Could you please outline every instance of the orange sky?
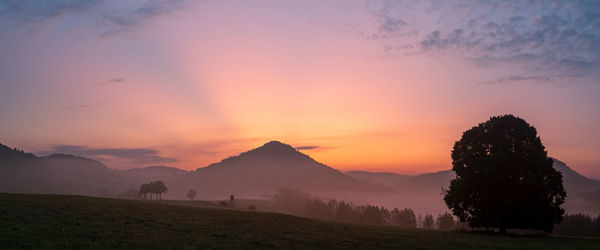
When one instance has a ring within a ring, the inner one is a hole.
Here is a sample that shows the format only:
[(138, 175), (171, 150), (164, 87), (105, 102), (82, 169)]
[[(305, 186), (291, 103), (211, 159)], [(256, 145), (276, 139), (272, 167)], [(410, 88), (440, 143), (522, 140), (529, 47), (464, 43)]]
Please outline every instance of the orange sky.
[(40, 26), (22, 21), (7, 22), (1, 26), (3, 51), (12, 61), (1, 61), (2, 88), (0, 114), (6, 118), (0, 125), (0, 142), (34, 152), (50, 152), (59, 145), (81, 146), (90, 149), (123, 149), (140, 148), (156, 150), (157, 162), (134, 163), (131, 159), (104, 155), (99, 157), (111, 167), (124, 168), (158, 164), (194, 169), (259, 146), (271, 140), (277, 140), (296, 146), (315, 146), (302, 152), (337, 169), (417, 173), (450, 169), (450, 150), (463, 131), (495, 115), (511, 113), (520, 116), (536, 127), (551, 156), (558, 158), (584, 174), (600, 177), (600, 135), (599, 86), (575, 79), (557, 83), (554, 78), (512, 77), (533, 64), (492, 59), (484, 63), (471, 60), (479, 50), (410, 51), (404, 55), (390, 54), (388, 46), (392, 43), (416, 43), (433, 30), (445, 28), (440, 23), (409, 21), (419, 32), (410, 36), (395, 35), (392, 40), (365, 35), (366, 31), (381, 32), (382, 19), (358, 1), (354, 4), (329, 3), (313, 2), (289, 4), (252, 5), (218, 1), (187, 6), (182, 10), (165, 10), (166, 14), (133, 19), (131, 26), (99, 27), (110, 30), (98, 36), (98, 25), (84, 25), (97, 10), (90, 10), (85, 14), (54, 16)]

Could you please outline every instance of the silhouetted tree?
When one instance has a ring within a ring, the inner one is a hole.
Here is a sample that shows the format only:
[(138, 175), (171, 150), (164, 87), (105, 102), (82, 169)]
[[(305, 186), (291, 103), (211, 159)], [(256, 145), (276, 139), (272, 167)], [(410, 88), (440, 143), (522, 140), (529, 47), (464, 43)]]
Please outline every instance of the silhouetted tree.
[(416, 217), (413, 210), (408, 208), (404, 208), (401, 212), (402, 223), (401, 225), (406, 227), (415, 228), (417, 224)]
[(454, 229), (455, 223), (454, 224), (454, 219), (451, 214), (447, 213), (441, 214), (440, 214), (436, 220), (436, 223), (439, 230), (450, 230)]
[(314, 199), (310, 201), (308, 201), (307, 208), (307, 216), (314, 218), (321, 219), (331, 219), (331, 216), (330, 211), (327, 205), (322, 201), (318, 199)]
[(144, 199), (147, 199), (147, 195), (150, 191), (149, 190), (149, 184), (142, 184), (140, 187), (138, 194), (144, 196)]
[(594, 226), (595, 222), (590, 216), (579, 213), (577, 214), (571, 214), (565, 215), (563, 221), (555, 226), (554, 233), (562, 235), (587, 236), (592, 236), (596, 234)]
[(360, 221), (363, 223), (374, 224), (382, 224), (383, 221), (381, 217), (381, 213), (380, 209), (376, 206), (368, 205), (362, 207), (362, 212), (360, 217)]
[(168, 190), (166, 186), (161, 180), (151, 183), (152, 190), (151, 192), (155, 194), (156, 194), (158, 199), (162, 199), (162, 194), (166, 193)]
[(391, 214), (389, 210), (382, 206), (380, 210), (381, 218), (383, 224), (391, 224)]
[(598, 215), (594, 220), (593, 225), (593, 229), (594, 233), (596, 236), (600, 236), (600, 215)]
[(403, 227), (415, 228), (417, 223), (415, 215), (412, 209), (411, 209), (406, 208), (402, 210), (401, 211), (396, 208), (392, 210), (391, 214), (392, 220), (391, 218), (392, 223), (390, 224)]
[(537, 229), (548, 232), (552, 231), (554, 223), (561, 222), (564, 211), (560, 206), (564, 202), (566, 194), (562, 182), (562, 175), (553, 168), (553, 160), (549, 158), (535, 128), (522, 119), (511, 115), (494, 117), (464, 132), (460, 141), (456, 142), (452, 151), (453, 169), (458, 177), (451, 181), (451, 185), (444, 198), (447, 205), (460, 220), (468, 222), (471, 227), (497, 228), (503, 233), (508, 228)]
[(326, 203), (319, 199), (296, 189), (281, 188), (273, 197), (275, 204), (281, 209), (287, 212), (302, 216), (320, 219), (360, 223), (393, 225), (407, 227), (416, 227), (417, 222), (413, 210), (409, 209), (398, 210), (398, 209), (389, 210), (383, 207), (374, 206), (369, 204), (363, 205), (357, 205), (331, 199)]
[(433, 229), (435, 223), (432, 215), (431, 214), (427, 214), (424, 219), (423, 224), (423, 228), (429, 229)]
[(194, 198), (197, 194), (198, 193), (194, 190), (189, 190), (186, 195), (190, 200), (193, 200)]
[(356, 212), (354, 207), (350, 204), (347, 203), (343, 201), (341, 201), (337, 204), (337, 208), (335, 211), (333, 219), (338, 221), (353, 222), (358, 222), (359, 220), (358, 212)]
[(308, 201), (309, 201), (313, 198), (308, 194), (303, 192), (297, 189), (279, 188), (277, 192), (273, 197), (273, 199), (279, 208), (283, 210), (294, 214), (301, 215), (306, 215)]

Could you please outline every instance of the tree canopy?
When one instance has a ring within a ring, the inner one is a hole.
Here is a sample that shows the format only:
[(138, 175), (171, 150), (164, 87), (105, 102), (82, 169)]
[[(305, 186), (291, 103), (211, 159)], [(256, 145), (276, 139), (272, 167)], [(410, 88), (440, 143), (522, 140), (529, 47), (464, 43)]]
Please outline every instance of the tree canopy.
[(543, 230), (547, 232), (552, 231), (554, 224), (562, 220), (564, 210), (559, 206), (564, 202), (566, 195), (563, 185), (561, 173), (553, 168), (553, 160), (549, 158), (535, 128), (531, 126), (523, 119), (510, 115), (491, 117), (492, 118), (464, 132), (461, 139), (455, 143), (451, 154), (453, 167), (456, 174), (456, 179), (452, 180), (444, 198), (447, 205), (461, 221), (468, 222), (470, 227), (487, 228), (495, 228), (504, 233), (506, 229), (513, 228)]

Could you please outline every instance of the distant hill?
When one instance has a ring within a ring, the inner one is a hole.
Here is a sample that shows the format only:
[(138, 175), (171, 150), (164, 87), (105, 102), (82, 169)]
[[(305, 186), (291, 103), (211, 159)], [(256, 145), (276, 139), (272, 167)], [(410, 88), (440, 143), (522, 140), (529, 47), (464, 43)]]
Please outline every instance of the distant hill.
[[(449, 170), (412, 176), (389, 173), (373, 173), (362, 171), (355, 171), (344, 173), (320, 163), (308, 156), (299, 152), (289, 145), (274, 141), (260, 147), (193, 171), (189, 171), (163, 166), (154, 166), (124, 170), (111, 169), (100, 162), (79, 156), (59, 154), (40, 157), (0, 144), (0, 192), (28, 193), (80, 194), (98, 196), (137, 198), (137, 190), (142, 183), (161, 180), (168, 186), (167, 199), (185, 199), (185, 194), (190, 189), (195, 189), (198, 193), (198, 199), (225, 199), (231, 194), (241, 197), (257, 198), (274, 194), (279, 187), (297, 188), (326, 199), (330, 197), (360, 203), (368, 203), (382, 205), (389, 207), (409, 207), (420, 213), (431, 213), (435, 214), (447, 211), (442, 199), (442, 188), (447, 188), (450, 182), (455, 176), (453, 171)], [(569, 168), (565, 163), (555, 160), (554, 167), (563, 174), (563, 180), (567, 193), (567, 200), (564, 206), (569, 213), (581, 212), (593, 215), (600, 214), (600, 182), (586, 177)]]
[(389, 186), (391, 186), (407, 178), (412, 177), (409, 175), (403, 175), (394, 173), (384, 172), (378, 172), (356, 171), (346, 171), (345, 174), (355, 179), (369, 182), (380, 183)]
[(586, 177), (580, 174), (567, 166), (564, 162), (554, 159), (554, 163), (553, 165), (555, 169), (562, 173), (564, 186), (567, 193), (567, 198), (564, 207), (569, 213), (580, 212), (595, 216), (600, 214), (600, 181)]
[(391, 186), (399, 190), (411, 191), (426, 192), (432, 192), (440, 193), (442, 187), (448, 188), (450, 181), (455, 178), (454, 172), (450, 170), (445, 170), (447, 171), (442, 171), (417, 175), (407, 178), (396, 183)]
[[(30, 153), (26, 153), (21, 150), (11, 148), (0, 143), (0, 170), (8, 170), (8, 168), (16, 167), (15, 166), (16, 163), (23, 164), (36, 164), (40, 162), (40, 159), (34, 155)], [(21, 166), (24, 167), (26, 166)]]
[[(442, 188), (448, 188), (451, 180), (456, 177), (452, 169), (438, 172), (422, 174), (418, 175), (398, 178), (398, 181), (394, 183), (382, 182), (395, 189), (399, 192), (400, 199), (408, 199), (416, 201), (421, 205), (425, 204), (425, 207), (433, 208), (437, 207), (437, 212), (446, 208), (442, 200)], [(592, 215), (596, 215), (600, 214), (600, 181), (583, 176), (567, 166), (564, 162), (554, 159), (554, 168), (563, 174), (563, 184), (567, 193), (567, 198), (564, 206), (568, 213), (576, 213), (580, 212)], [(363, 172), (358, 176), (369, 176), (368, 172)], [(373, 182), (374, 178), (362, 178)], [(376, 173), (371, 174), (376, 175)]]
[(71, 155), (57, 154), (43, 157), (39, 157), (16, 149), (12, 149), (0, 144), (0, 192), (31, 193), (81, 194), (94, 195), (111, 192), (108, 190), (116, 190), (120, 188), (117, 176), (108, 168), (103, 164), (97, 161), (81, 157)]
[(162, 166), (148, 166), (150, 167), (139, 168), (135, 168), (124, 170), (114, 170), (114, 172), (122, 178), (127, 179), (127, 181), (134, 183), (134, 186), (151, 181), (158, 180), (176, 179), (191, 172), (184, 170), (172, 167)]
[(565, 163), (559, 160), (555, 159), (553, 165), (555, 169), (562, 173), (563, 177), (563, 182), (565, 183), (565, 187), (568, 194), (578, 194), (585, 193), (593, 191), (600, 191), (600, 181), (589, 178), (582, 175), (568, 167)]
[(0, 150), (0, 181), (0, 192), (35, 193), (80, 194), (106, 196), (132, 197), (141, 184), (157, 180), (164, 181), (169, 189), (167, 196), (171, 198), (185, 198), (185, 193), (190, 189), (195, 189), (203, 198), (224, 198), (231, 194), (257, 197), (265, 194), (270, 195), (276, 192), (278, 188), (285, 187), (298, 188), (309, 191), (317, 191), (336, 192), (340, 191), (357, 192), (376, 192), (393, 193), (393, 189), (382, 184), (366, 182), (354, 179), (299, 152), (289, 145), (273, 141), (260, 147), (194, 171), (189, 171), (163, 166), (154, 166), (124, 170), (110, 169), (98, 161), (73, 155), (57, 154), (40, 157), (1, 145)]
[(112, 191), (116, 191), (122, 187), (118, 176), (114, 174), (112, 170), (99, 161), (77, 156), (62, 154), (54, 154), (47, 156), (41, 157), (46, 167), (44, 176), (65, 186), (64, 188), (56, 187), (54, 192), (61, 193), (68, 193), (83, 194), (92, 193), (95, 195), (104, 195)]
[(361, 181), (350, 177), (337, 170), (327, 166), (298, 151), (291, 146), (277, 141), (271, 141), (258, 148), (249, 151), (236, 156), (225, 159), (218, 163), (212, 164), (204, 168), (200, 168), (186, 176), (188, 184), (200, 190), (214, 194), (228, 192), (238, 194), (269, 194), (282, 187), (298, 188), (303, 190), (316, 192), (325, 191), (377, 192), (392, 193), (393, 189), (381, 184)]

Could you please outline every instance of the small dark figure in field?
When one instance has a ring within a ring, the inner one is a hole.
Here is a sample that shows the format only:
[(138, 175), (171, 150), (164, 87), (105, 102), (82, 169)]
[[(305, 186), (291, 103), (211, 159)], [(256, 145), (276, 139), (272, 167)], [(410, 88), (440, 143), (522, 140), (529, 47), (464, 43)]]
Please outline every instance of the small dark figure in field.
[(249, 205), (248, 208), (248, 210), (253, 211), (257, 210), (256, 209), (256, 206), (254, 205)]
[(152, 194), (155, 194), (156, 199), (162, 199), (162, 194), (166, 193), (167, 191), (168, 190), (166, 186), (161, 180), (145, 184), (142, 184), (140, 188), (138, 193), (139, 195), (143, 195), (145, 200), (147, 198), (147, 194), (150, 193), (150, 199), (152, 199)]
[(234, 208), (235, 206), (235, 204), (234, 195), (230, 195), (229, 207)]
[(189, 190), (187, 194), (186, 195), (190, 200), (194, 200), (194, 198), (197, 194), (198, 193), (194, 190)]

